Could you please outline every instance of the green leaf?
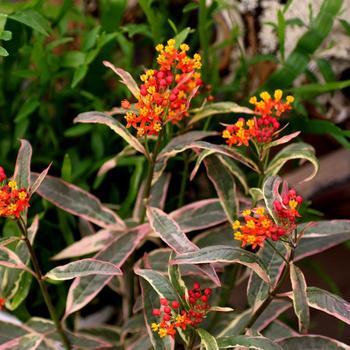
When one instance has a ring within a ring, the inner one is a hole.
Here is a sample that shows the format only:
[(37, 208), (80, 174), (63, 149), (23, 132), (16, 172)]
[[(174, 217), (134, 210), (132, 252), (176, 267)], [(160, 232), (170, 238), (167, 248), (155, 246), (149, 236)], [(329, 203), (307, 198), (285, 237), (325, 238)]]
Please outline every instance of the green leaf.
[(310, 162), (313, 166), (313, 170), (311, 174), (305, 179), (302, 181), (305, 182), (311, 180), (316, 174), (319, 168), (318, 158), (316, 158), (314, 148), (310, 145), (305, 143), (299, 142), (301, 143), (295, 143), (287, 146), (280, 151), (270, 162), (266, 171), (267, 176), (271, 175), (275, 175), (279, 173), (280, 169), (289, 161), (295, 159), (299, 159), (302, 161), (306, 160)]
[(0, 56), (5, 57), (7, 57), (9, 54), (7, 50), (1, 46), (0, 47)]
[(179, 266), (171, 264), (170, 261), (174, 258), (174, 254), (172, 251), (169, 257), (168, 269), (168, 273), (171, 284), (177, 293), (180, 297), (180, 301), (182, 302), (182, 296), (187, 295), (187, 289), (185, 284), (182, 278), (181, 277)]
[(246, 107), (237, 104), (233, 102), (216, 102), (214, 103), (206, 104), (204, 107), (193, 109), (190, 111), (193, 115), (189, 122), (190, 125), (210, 116), (231, 113), (236, 113), (253, 114), (254, 112), (250, 109)]
[(92, 258), (86, 258), (88, 259), (83, 259), (69, 263), (68, 264), (56, 267), (48, 272), (45, 277), (55, 281), (63, 280), (67, 280), (79, 277), (94, 275), (109, 275), (113, 276), (122, 274), (121, 270), (113, 264), (108, 262), (102, 261)]
[(214, 155), (210, 155), (204, 159), (204, 163), (207, 171), (208, 176), (215, 188), (217, 194), (220, 200), (220, 202), (226, 214), (228, 221), (232, 223), (236, 217), (238, 213), (238, 201), (235, 181), (232, 174), (227, 169), (220, 160), (219, 158)]
[(307, 349), (310, 350), (348, 350), (349, 346), (337, 340), (329, 338), (324, 336), (318, 335), (304, 335), (298, 336), (290, 337), (283, 339), (278, 342), (283, 348), (285, 350)]
[(284, 61), (285, 53), (285, 35), (286, 25), (284, 15), (282, 11), (280, 10), (278, 10), (277, 15), (277, 21), (278, 19), (277, 26), (277, 33), (278, 37), (279, 49), (282, 61), (283, 62)]
[(237, 263), (246, 266), (251, 269), (255, 271), (266, 283), (270, 283), (266, 269), (262, 261), (253, 253), (244, 250), (240, 248), (236, 248), (228, 246), (220, 245), (216, 245), (203, 248), (197, 251), (188, 253), (183, 253), (176, 256), (172, 263), (177, 264), (192, 264), (215, 263)]
[(220, 349), (242, 347), (246, 347), (250, 349), (269, 350), (285, 350), (281, 346), (267, 338), (261, 337), (254, 337), (241, 335), (241, 336), (226, 337), (222, 337), (217, 339), (217, 343)]
[(304, 275), (300, 269), (292, 263), (290, 265), (290, 277), (293, 293), (293, 303), (295, 314), (297, 315), (299, 322), (299, 333), (307, 334), (310, 322), (310, 316), (307, 297), (307, 287)]
[(84, 64), (80, 66), (75, 70), (71, 85), (71, 89), (72, 87), (73, 89), (77, 86), (80, 81), (84, 79), (84, 78), (87, 73), (88, 69), (88, 65)]
[(349, 37), (350, 35), (350, 23), (347, 21), (343, 19), (339, 19), (339, 21), (346, 32)]
[(182, 43), (185, 42), (186, 39), (190, 32), (191, 33), (193, 31), (190, 27), (186, 27), (174, 37), (175, 43), (175, 47), (178, 48), (179, 48)]
[(37, 11), (33, 9), (27, 9), (19, 11), (18, 11), (8, 16), (11, 19), (26, 25), (46, 36), (48, 36), (51, 31), (50, 25), (48, 21)]
[(205, 330), (203, 329), (197, 329), (197, 332), (201, 339), (201, 345), (207, 350), (219, 350), (219, 347), (216, 340), (214, 336), (213, 336)]
[(28, 189), (30, 184), (30, 169), (32, 153), (32, 148), (30, 144), (26, 139), (20, 140), (21, 144), (17, 157), (16, 161), (15, 170), (13, 176), (13, 178), (17, 183), (18, 188), (24, 188)]
[(7, 30), (1, 32), (1, 29), (0, 32), (0, 40), (7, 41), (8, 41), (12, 39), (12, 33), (11, 31), (7, 31)]
[(288, 337), (298, 335), (298, 333), (284, 323), (278, 320), (274, 320), (269, 326), (264, 329), (263, 334), (266, 337), (272, 340), (274, 340)]

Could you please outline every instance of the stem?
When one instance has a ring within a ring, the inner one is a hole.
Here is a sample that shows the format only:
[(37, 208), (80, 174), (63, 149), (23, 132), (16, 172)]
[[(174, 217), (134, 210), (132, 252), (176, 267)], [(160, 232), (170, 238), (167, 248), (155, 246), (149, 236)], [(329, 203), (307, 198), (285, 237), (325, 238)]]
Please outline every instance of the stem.
[(288, 264), (286, 264), (285, 268), (282, 275), (279, 280), (276, 286), (269, 294), (269, 295), (259, 307), (252, 316), (246, 325), (244, 330), (240, 333), (242, 334), (246, 331), (245, 330), (252, 327), (258, 318), (265, 310), (269, 305), (279, 291), (280, 289), (283, 285), (285, 280), (288, 275), (290, 268), (290, 263), (292, 263), (294, 259), (294, 257), (295, 251), (293, 246), (290, 255), (288, 259)]
[(180, 187), (180, 191), (178, 203), (178, 208), (182, 207), (184, 203), (185, 192), (186, 188), (187, 181), (189, 169), (189, 158), (187, 154), (184, 157), (184, 169), (182, 174), (182, 178)]
[(63, 343), (66, 350), (70, 350), (71, 348), (69, 341), (63, 329), (60, 321), (57, 315), (46, 285), (44, 281), (42, 273), (40, 268), (39, 263), (33, 248), (28, 238), (27, 229), (22, 218), (17, 223), (23, 235), (23, 239), (27, 246), (36, 275), (36, 278), (39, 284), (41, 292), (49, 312), (50, 316), (56, 327), (57, 331), (60, 335)]
[(287, 263), (285, 264), (289, 264), (288, 260), (279, 252), (272, 242), (271, 242), (267, 239), (265, 240), (274, 251)]

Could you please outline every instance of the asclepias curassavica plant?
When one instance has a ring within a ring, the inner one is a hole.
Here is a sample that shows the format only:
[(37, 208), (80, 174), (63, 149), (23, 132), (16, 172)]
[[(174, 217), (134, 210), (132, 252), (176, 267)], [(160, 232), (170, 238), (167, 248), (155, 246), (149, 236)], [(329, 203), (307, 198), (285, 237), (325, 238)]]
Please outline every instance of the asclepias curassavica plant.
[[(139, 86), (129, 73), (104, 61), (105, 66), (111, 68), (134, 96), (109, 112), (86, 112), (77, 116), (73, 122), (105, 124), (124, 139), (128, 146), (101, 167), (100, 174), (118, 165), (118, 157), (139, 153), (146, 158), (148, 166), (131, 218), (123, 218), (89, 192), (48, 174), (50, 166), (40, 174), (30, 171), (32, 148), (26, 140), (22, 139), (13, 176), (8, 179), (4, 169), (0, 167), (0, 216), (15, 222), (19, 228), (20, 235), (3, 237), (0, 242), (1, 308), (9, 311), (17, 309), (25, 300), (33, 283), (37, 282), (51, 319), (32, 317), (22, 321), (0, 320), (0, 349), (205, 349), (242, 348), (267, 349), (349, 349), (348, 345), (324, 335), (309, 334), (311, 308), (320, 310), (350, 325), (350, 304), (340, 297), (320, 288), (308, 286), (298, 261), (346, 241), (350, 236), (350, 220), (338, 220), (301, 223), (303, 198), (278, 175), (282, 167), (291, 160), (310, 161), (314, 170), (305, 181), (311, 180), (318, 170), (318, 161), (311, 146), (302, 142), (287, 143), (298, 137), (299, 132), (282, 136), (284, 119), (293, 107), (293, 96), (283, 96), (283, 91), (264, 92), (250, 100), (254, 110), (229, 102), (213, 102), (204, 97), (200, 108), (190, 109), (192, 99), (201, 99), (201, 59), (199, 54), (189, 55), (189, 47), (177, 38), (157, 46), (157, 68), (146, 70)], [(88, 228), (90, 233), (54, 256), (53, 260), (72, 260), (47, 272), (35, 253), (35, 237), (39, 229), (40, 215), (31, 216), (31, 206), (37, 194), (54, 205), (78, 217), (81, 224)], [(218, 197), (199, 200), (182, 206), (169, 213), (164, 212), (171, 176), (166, 170), (169, 162), (185, 151), (190, 152), (194, 166), (190, 175), (187, 169), (179, 190), (180, 198), (186, 189), (187, 176), (193, 180), (202, 163)], [(102, 324), (83, 328), (72, 322), (72, 317), (95, 299), (106, 286), (122, 299), (117, 308), (117, 325)], [(193, 130), (199, 121), (211, 116), (234, 112), (247, 116), (238, 118), (233, 124), (220, 127), (220, 132)], [(58, 313), (48, 291), (48, 283), (62, 283), (73, 279), (67, 294), (64, 315)], [(247, 279), (247, 307), (239, 310), (231, 295), (236, 289), (245, 294), (241, 283)], [(291, 307), (299, 323), (295, 329), (278, 318)], [(126, 123), (120, 122), (114, 114), (124, 114)]]

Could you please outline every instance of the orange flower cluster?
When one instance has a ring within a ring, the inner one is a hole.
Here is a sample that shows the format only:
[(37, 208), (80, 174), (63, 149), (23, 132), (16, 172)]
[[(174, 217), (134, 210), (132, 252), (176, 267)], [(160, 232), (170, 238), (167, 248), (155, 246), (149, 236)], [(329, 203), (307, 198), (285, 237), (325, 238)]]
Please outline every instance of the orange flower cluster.
[(262, 100), (258, 101), (256, 97), (251, 97), (249, 102), (255, 106), (254, 113), (259, 116), (246, 121), (241, 117), (235, 124), (227, 126), (222, 135), (227, 141), (228, 146), (235, 145), (239, 146), (242, 145), (248, 146), (249, 140), (253, 139), (260, 143), (266, 143), (271, 142), (276, 131), (279, 129), (280, 125), (278, 118), (285, 112), (291, 110), (291, 104), (294, 100), (294, 96), (287, 96), (285, 102), (282, 101), (283, 94), (282, 90), (276, 90), (274, 93), (274, 98), (272, 98), (268, 92), (262, 92), (260, 96)]
[[(5, 182), (0, 188), (0, 217), (14, 217), (19, 218), (22, 211), (29, 207), (29, 195), (26, 189), (23, 188), (18, 190), (16, 181), (11, 180), (6, 184)], [(6, 179), (6, 175), (2, 167), (0, 167), (0, 178), (2, 183)]]
[(153, 309), (152, 313), (154, 316), (161, 317), (161, 321), (158, 323), (151, 323), (151, 329), (155, 332), (157, 332), (160, 337), (164, 337), (168, 335), (174, 337), (176, 333), (176, 328), (181, 328), (182, 330), (186, 330), (188, 326), (194, 327), (201, 323), (206, 315), (207, 312), (210, 307), (208, 303), (209, 298), (212, 292), (210, 288), (207, 288), (201, 291), (199, 283), (195, 282), (192, 290), (189, 290), (189, 299), (188, 297), (189, 310), (180, 310), (181, 306), (179, 302), (175, 301), (169, 302), (166, 298), (161, 298), (160, 301), (161, 309)]
[[(175, 46), (175, 39), (170, 39), (165, 46), (161, 44), (156, 46), (158, 53), (157, 62), (160, 66), (158, 70), (150, 69), (139, 77), (143, 83), (140, 87), (140, 95), (136, 104), (138, 113), (128, 112), (125, 117), (127, 123), (127, 127), (134, 127), (137, 131), (137, 136), (152, 135), (158, 135), (164, 124), (169, 121), (175, 124), (188, 115), (188, 109), (191, 98), (195, 95), (198, 89), (202, 84), (201, 76), (199, 71), (201, 67), (201, 58), (199, 54), (195, 54), (192, 59), (186, 54), (190, 47), (186, 44), (181, 44), (179, 51)], [(128, 106), (127, 101), (123, 100), (123, 105)]]
[(2, 310), (4, 308), (6, 301), (4, 298), (0, 298), (0, 310)]

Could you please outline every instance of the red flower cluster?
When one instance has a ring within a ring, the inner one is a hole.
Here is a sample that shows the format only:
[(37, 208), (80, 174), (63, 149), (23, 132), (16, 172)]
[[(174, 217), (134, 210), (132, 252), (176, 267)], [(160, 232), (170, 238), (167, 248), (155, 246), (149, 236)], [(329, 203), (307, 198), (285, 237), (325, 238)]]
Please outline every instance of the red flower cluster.
[(278, 119), (284, 112), (291, 110), (291, 104), (294, 100), (294, 97), (290, 96), (286, 96), (286, 102), (282, 102), (282, 97), (283, 93), (282, 90), (275, 90), (273, 99), (268, 92), (262, 92), (259, 96), (263, 99), (259, 102), (255, 96), (250, 99), (251, 104), (255, 105), (254, 113), (259, 116), (246, 121), (241, 117), (235, 124), (227, 126), (222, 135), (225, 138), (228, 145), (236, 145), (238, 146), (243, 145), (248, 146), (249, 140), (253, 139), (259, 143), (267, 143), (272, 141), (274, 135), (280, 126)]
[[(201, 58), (199, 54), (195, 54), (191, 59), (187, 54), (189, 47), (185, 44), (180, 45), (180, 50), (175, 49), (175, 39), (170, 39), (165, 46), (157, 44), (156, 49), (159, 53), (157, 58), (157, 62), (160, 66), (158, 70), (149, 69), (139, 78), (144, 82), (140, 87), (140, 95), (136, 104), (138, 113), (128, 112), (125, 117), (127, 123), (127, 127), (134, 127), (137, 131), (137, 136), (152, 135), (157, 135), (167, 121), (174, 123), (178, 122), (188, 115), (188, 109), (190, 101), (193, 96), (197, 91), (202, 82), (199, 71), (201, 67)], [(122, 105), (127, 106), (125, 99)]]
[[(29, 195), (26, 189), (23, 188), (18, 190), (16, 181), (11, 180), (7, 184), (3, 184), (0, 188), (0, 217), (14, 217), (19, 218), (22, 211), (29, 207)], [(6, 175), (3, 168), (0, 166), (0, 182), (4, 182)]]
[(252, 246), (253, 249), (259, 246), (263, 246), (265, 239), (270, 238), (276, 242), (280, 237), (290, 233), (296, 228), (296, 218), (301, 216), (300, 215), (297, 209), (303, 201), (302, 197), (297, 195), (295, 189), (291, 189), (282, 196), (282, 200), (275, 200), (273, 204), (275, 217), (277, 218), (277, 223), (266, 213), (264, 208), (260, 207), (249, 210), (244, 210), (242, 213), (245, 223), (243, 224), (238, 220), (234, 221), (232, 225), (234, 231), (234, 239), (242, 241), (242, 247), (248, 244)]
[[(194, 327), (201, 323), (206, 315), (210, 307), (208, 303), (209, 298), (212, 292), (210, 288), (207, 288), (201, 291), (199, 283), (194, 283), (193, 289), (189, 290), (188, 301), (187, 299), (188, 304), (186, 308), (181, 310), (181, 304), (177, 301), (173, 301), (171, 302), (164, 298), (160, 299), (161, 308), (152, 310), (153, 315), (161, 318), (160, 323), (151, 323), (151, 329), (162, 337), (169, 335), (174, 337), (176, 333), (176, 328), (181, 328), (182, 330), (186, 330), (188, 326)], [(182, 299), (186, 300), (185, 295)]]
[(4, 308), (6, 301), (4, 298), (0, 298), (0, 310), (2, 310)]

